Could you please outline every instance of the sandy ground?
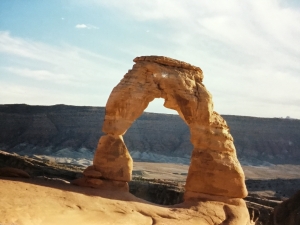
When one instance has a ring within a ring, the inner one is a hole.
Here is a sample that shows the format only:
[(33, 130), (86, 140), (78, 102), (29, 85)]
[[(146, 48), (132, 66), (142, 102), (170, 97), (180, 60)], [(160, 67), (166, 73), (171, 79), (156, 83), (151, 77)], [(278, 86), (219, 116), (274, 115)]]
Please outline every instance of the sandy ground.
[[(185, 181), (188, 171), (189, 166), (187, 165), (167, 163), (161, 163), (139, 162), (134, 162), (133, 173), (134, 176), (141, 176), (145, 178), (152, 179), (169, 179), (180, 181)], [(300, 165), (273, 165), (275, 166), (265, 167), (243, 166), (243, 169), (245, 173), (246, 179), (275, 179), (279, 178), (286, 179), (295, 179), (300, 178)]]
[(247, 166), (243, 166), (243, 169), (245, 173), (246, 179), (275, 179), (279, 178), (284, 179), (296, 179), (300, 178), (300, 165), (293, 165), (288, 164), (284, 165), (276, 165), (268, 167), (261, 167)]
[(75, 225), (95, 225), (93, 224), (110, 225), (118, 224), (125, 225), (157, 225), (168, 224), (172, 225), (181, 224), (189, 225), (194, 224), (206, 225), (210, 224), (204, 218), (207, 213), (208, 208), (213, 211), (214, 219), (220, 222), (226, 219), (223, 210), (223, 204), (212, 202), (208, 202), (193, 204), (182, 204), (169, 207), (165, 207), (153, 204), (138, 198), (129, 193), (106, 191), (96, 189), (80, 187), (56, 181), (47, 181), (40, 179), (14, 179), (0, 179), (0, 197), (1, 201), (0, 210), (0, 224), (3, 225), (66, 225), (70, 224)]
[(161, 163), (141, 162), (134, 162), (133, 169), (133, 176), (141, 177), (149, 179), (169, 179), (179, 181), (183, 181), (185, 182), (188, 171), (189, 166), (187, 165), (180, 164), (166, 163)]

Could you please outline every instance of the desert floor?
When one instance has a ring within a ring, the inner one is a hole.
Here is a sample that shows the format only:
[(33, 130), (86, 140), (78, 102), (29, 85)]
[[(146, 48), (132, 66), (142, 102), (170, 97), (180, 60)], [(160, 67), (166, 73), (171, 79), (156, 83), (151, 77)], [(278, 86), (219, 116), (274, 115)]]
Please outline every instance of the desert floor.
[[(152, 179), (170, 179), (180, 181), (185, 181), (189, 166), (188, 165), (167, 163), (162, 163), (140, 162), (134, 162), (133, 175), (136, 176), (141, 176), (145, 178)], [(300, 178), (300, 165), (291, 165), (288, 164), (284, 165), (276, 165), (268, 167), (258, 166), (260, 167), (250, 166), (242, 166), (245, 173), (246, 179), (275, 179), (279, 178), (286, 179), (296, 179)]]

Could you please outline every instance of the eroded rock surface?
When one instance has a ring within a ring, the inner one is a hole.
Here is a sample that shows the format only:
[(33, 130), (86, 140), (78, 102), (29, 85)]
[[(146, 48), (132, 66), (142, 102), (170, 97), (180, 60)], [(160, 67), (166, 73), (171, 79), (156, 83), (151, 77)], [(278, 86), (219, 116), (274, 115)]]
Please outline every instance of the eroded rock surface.
[(30, 176), (26, 171), (19, 169), (11, 167), (2, 167), (4, 168), (0, 168), (0, 178), (1, 176), (8, 177), (15, 177), (30, 178)]
[(68, 180), (73, 180), (81, 175), (82, 169), (83, 168), (72, 165), (67, 166), (51, 163), (53, 162), (43, 160), (36, 157), (35, 159), (18, 155), (19, 154), (13, 154), (0, 150), (0, 176), (8, 176), (8, 172), (11, 171), (10, 174), (19, 177), (38, 177), (61, 178)]
[[(185, 202), (196, 201), (205, 201), (222, 202), (226, 220), (226, 224), (246, 224), (248, 212), (245, 203), (242, 199), (247, 196), (244, 173), (237, 158), (232, 136), (230, 135), (228, 126), (223, 118), (213, 110), (212, 96), (207, 90), (202, 82), (203, 74), (201, 69), (184, 62), (165, 57), (155, 56), (143, 56), (134, 59), (135, 64), (113, 90), (106, 104), (106, 111), (102, 131), (106, 134), (101, 137), (93, 160), (93, 169), (101, 173), (101, 179), (113, 182), (127, 182), (131, 180), (132, 166), (132, 161), (122, 137), (132, 124), (143, 112), (151, 101), (157, 98), (165, 98), (164, 106), (177, 111), (180, 116), (189, 127), (191, 135), (191, 142), (194, 147), (186, 183)], [(86, 175), (76, 183), (89, 185), (95, 179)]]
[(276, 225), (299, 225), (300, 223), (300, 189), (297, 193), (290, 198), (283, 202), (275, 208), (274, 213), (274, 221)]
[[(135, 175), (129, 185), (129, 192), (137, 197), (153, 203), (163, 205), (169, 205), (176, 214), (179, 209), (186, 206), (188, 211), (193, 211), (201, 215), (205, 218), (204, 214), (199, 213), (209, 209), (217, 212), (217, 207), (210, 208), (212, 205), (195, 202), (186, 204), (183, 203), (184, 187), (184, 183), (183, 181), (154, 179), (144, 179), (140, 176)], [(9, 167), (18, 168), (28, 172), (31, 176), (31, 179), (26, 179), (27, 182), (52, 181), (50, 182), (69, 184), (68, 180), (73, 180), (78, 174), (80, 168), (76, 168), (70, 164), (61, 165), (53, 163), (42, 163), (36, 156), (35, 159), (27, 157), (20, 156), (16, 154), (10, 154), (6, 152), (0, 151), (0, 167)], [(245, 200), (249, 210), (250, 218), (254, 221), (258, 220), (255, 225), (273, 225), (273, 207), (278, 205), (281, 201), (277, 201), (270, 199), (263, 198), (256, 194), (250, 194)], [(87, 181), (91, 187), (98, 188), (99, 186), (108, 189), (114, 189), (122, 195), (127, 194), (123, 191), (128, 191), (128, 187), (125, 186), (124, 182), (119, 183), (115, 181), (113, 186), (112, 182), (103, 182), (99, 179), (91, 179)], [(101, 178), (101, 173), (94, 170), (93, 166), (89, 166), (84, 172), (85, 176), (93, 178)], [(281, 180), (280, 183), (288, 182), (292, 186), (299, 187), (298, 183)], [(18, 197), (11, 194), (10, 203), (15, 201), (12, 199), (18, 199)], [(225, 204), (215, 200), (215, 204), (222, 205), (224, 206)], [(263, 190), (268, 190), (267, 186), (262, 185)], [(186, 224), (186, 221), (176, 221), (178, 223)], [(219, 211), (220, 214), (224, 216), (224, 212)], [(172, 224), (174, 221), (165, 221)], [(0, 176), (0, 180), (6, 178)], [(257, 185), (259, 181), (255, 181), (255, 185)], [(2, 191), (4, 187), (0, 185)], [(82, 182), (84, 186), (86, 183)], [(212, 198), (208, 201), (211, 202)], [(148, 210), (146, 213), (150, 213)]]

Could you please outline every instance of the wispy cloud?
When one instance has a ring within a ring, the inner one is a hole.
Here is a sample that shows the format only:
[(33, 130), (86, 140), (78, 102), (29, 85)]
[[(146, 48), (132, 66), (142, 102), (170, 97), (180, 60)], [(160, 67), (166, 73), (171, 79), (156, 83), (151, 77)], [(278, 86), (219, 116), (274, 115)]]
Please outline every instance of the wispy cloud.
[(100, 29), (98, 27), (90, 24), (77, 24), (75, 27), (75, 28), (80, 29)]
[[(107, 94), (102, 96), (108, 96), (113, 86), (118, 83), (125, 71), (131, 67), (131, 58), (142, 55), (165, 55), (200, 66), (204, 72), (204, 82), (208, 89), (213, 94), (216, 110), (221, 113), (232, 114), (266, 116), (290, 116), (299, 118), (300, 104), (299, 106), (300, 60), (300, 9), (297, 5), (289, 6), (290, 1), (276, 0), (236, 0), (220, 1), (216, 0), (206, 1), (191, 0), (187, 1), (179, 0), (151, 1), (129, 0), (124, 1), (114, 0), (107, 1), (95, 0), (88, 0), (84, 1), (74, 0), (70, 7), (80, 8), (82, 13), (87, 7), (100, 8), (103, 13), (103, 21), (109, 21), (109, 27), (104, 27), (108, 32), (100, 38), (79, 31), (98, 29), (95, 25), (74, 22), (66, 19), (74, 25), (72, 32), (85, 35), (72, 38), (73, 43), (94, 43), (81, 45), (92, 48), (90, 51), (67, 44), (52, 45), (13, 36), (8, 32), (0, 32), (0, 53), (9, 64), (0, 63), (0, 72), (7, 77), (16, 76), (21, 79), (34, 80), (44, 85), (47, 83), (55, 85), (55, 88), (70, 87), (82, 88), (81, 92), (91, 93), (90, 89)], [(100, 24), (102, 20), (88, 17), (84, 20), (93, 21), (93, 24)], [(109, 55), (115, 59), (123, 58), (120, 62), (104, 56)], [(99, 103), (104, 106), (105, 102)]]
[[(133, 56), (140, 55), (147, 53), (168, 55), (195, 64), (203, 69), (205, 78), (204, 83), (213, 94), (216, 104), (216, 109), (222, 113), (231, 113), (235, 111), (239, 114), (250, 115), (267, 115), (264, 105), (269, 107), (275, 116), (278, 113), (290, 113), (299, 118), (300, 106), (293, 104), (299, 101), (300, 92), (298, 86), (300, 82), (300, 41), (300, 28), (299, 24), (300, 18), (300, 7), (289, 6), (287, 2), (272, 0), (246, 0), (242, 2), (238, 0), (220, 1), (200, 1), (196, 0), (184, 1), (180, 0), (150, 1), (127, 0), (126, 3), (115, 0), (107, 1), (89, 0), (83, 4), (90, 4), (94, 6), (105, 7), (120, 17), (137, 21), (141, 24), (145, 23), (151, 30), (151, 35), (156, 37), (156, 41), (164, 48), (136, 43), (125, 46), (122, 50)], [(155, 27), (149, 27), (149, 22), (154, 22), (156, 26), (160, 26), (163, 32), (155, 32)], [(282, 102), (289, 102), (283, 109)], [(278, 105), (273, 104), (277, 101)]]
[[(232, 0), (224, 2), (216, 1), (199, 1), (195, 0), (187, 1), (175, 0), (157, 1), (145, 1), (129, 0), (125, 3), (116, 0), (106, 1), (89, 0), (92, 3), (119, 10), (123, 13), (136, 19), (150, 20), (157, 19), (164, 21), (172, 21), (167, 24), (173, 28), (175, 36), (170, 35), (167, 40), (186, 46), (187, 42), (192, 46), (202, 41), (216, 42), (221, 43), (232, 51), (236, 51), (244, 54), (248, 56), (259, 57), (268, 63), (270, 55), (274, 56), (278, 61), (284, 55), (290, 57), (286, 62), (296, 66), (300, 52), (300, 45), (298, 40), (300, 35), (300, 28), (297, 21), (300, 21), (300, 8), (289, 8), (281, 6), (280, 1), (268, 0), (262, 2), (258, 0), (247, 0), (242, 3), (238, 0)], [(276, 53), (275, 56), (269, 53)], [(162, 38), (166, 38), (165, 34)], [(181, 38), (184, 34), (185, 38)]]
[(34, 79), (40, 81), (48, 81), (56, 83), (66, 85), (64, 84), (69, 84), (74, 85), (73, 78), (72, 76), (64, 74), (59, 73), (51, 72), (47, 70), (34, 70), (27, 68), (19, 68), (9, 67), (5, 68), (4, 66), (4, 69), (10, 73), (11, 73), (24, 77)]
[[(9, 32), (0, 32), (0, 57), (7, 59), (6, 63), (0, 63), (1, 82), (5, 82), (10, 85), (16, 87), (15, 89), (7, 89), (5, 93), (6, 98), (1, 98), (1, 103), (9, 101), (10, 96), (14, 100), (17, 94), (20, 100), (25, 98), (20, 91), (15, 91), (16, 88), (20, 88), (20, 90), (25, 90), (29, 89), (33, 86), (41, 92), (45, 93), (44, 89), (52, 89), (51, 93), (56, 90), (60, 90), (63, 94), (65, 99), (70, 99), (72, 95), (77, 97), (79, 91), (84, 95), (98, 96), (99, 101), (98, 105), (105, 105), (106, 100), (111, 90), (119, 80), (120, 75), (124, 74), (124, 65), (118, 61), (87, 50), (65, 44), (59, 46), (55, 46), (11, 36)], [(33, 104), (46, 104), (54, 102), (50, 94), (48, 97), (38, 98), (38, 95), (26, 103)], [(82, 98), (78, 98), (78, 104), (89, 104), (84, 102)], [(15, 93), (7, 94), (10, 90)], [(13, 78), (16, 76), (23, 79)], [(91, 104), (90, 100), (86, 100)]]
[(19, 84), (6, 82), (1, 82), (2, 88), (0, 89), (1, 103), (2, 104), (23, 103), (27, 104), (40, 105), (52, 105), (59, 104), (80, 105), (103, 106), (102, 102), (105, 102), (107, 97), (102, 95), (98, 93), (92, 93), (85, 91), (81, 89), (76, 91), (66, 91), (63, 89), (51, 88), (47, 88), (44, 86), (34, 86), (32, 85), (28, 86), (23, 84)]
[[(67, 74), (71, 72), (72, 76), (80, 75), (76, 77), (83, 77), (87, 75), (87, 73), (89, 77), (96, 77), (95, 72), (105, 71), (108, 65), (122, 65), (122, 62), (116, 60), (87, 50), (65, 44), (59, 46), (49, 45), (41, 42), (37, 42), (16, 37), (11, 36), (9, 32), (0, 32), (0, 52), (8, 57), (17, 57), (21, 58), (29, 65), (33, 68), (39, 67), (43, 68), (44, 67), (52, 68), (60, 72), (60, 74), (67, 70), (70, 72), (63, 74)], [(36, 61), (40, 61), (37, 65)], [(95, 73), (88, 73), (93, 71)], [(111, 72), (114, 70), (110, 70)]]
[[(300, 45), (298, 40), (300, 35), (300, 27), (297, 21), (300, 21), (300, 9), (281, 6), (280, 1), (268, 0), (262, 2), (258, 0), (247, 0), (242, 3), (238, 0), (232, 0), (224, 2), (216, 1), (201, 1), (193, 0), (189, 1), (173, 0), (167, 0), (162, 2), (158, 0), (152, 1), (147, 1), (129, 0), (125, 3), (116, 0), (106, 1), (89, 0), (88, 2), (119, 10), (121, 14), (127, 14), (135, 19), (150, 20), (160, 20), (172, 28), (170, 36), (166, 37), (164, 33), (161, 38), (175, 43), (177, 47), (187, 47), (187, 44), (193, 48), (204, 42), (216, 45), (210, 46), (211, 50), (215, 47), (215, 50), (222, 44), (228, 54), (236, 53), (243, 54), (250, 59), (253, 57), (258, 57), (265, 63), (270, 62), (269, 58), (279, 61), (283, 61), (290, 66), (297, 66), (300, 52)], [(225, 57), (220, 51), (215, 51), (215, 56)], [(288, 56), (288, 60), (284, 57)]]

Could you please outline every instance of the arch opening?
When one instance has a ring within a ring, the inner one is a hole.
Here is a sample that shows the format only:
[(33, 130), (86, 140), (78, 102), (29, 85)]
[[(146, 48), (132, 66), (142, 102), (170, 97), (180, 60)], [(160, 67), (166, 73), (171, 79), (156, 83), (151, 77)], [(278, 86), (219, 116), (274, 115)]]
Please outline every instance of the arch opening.
[(164, 105), (165, 99), (163, 98), (155, 98), (154, 100), (149, 103), (147, 107), (144, 111), (144, 113), (152, 113), (165, 114), (178, 115), (177, 111), (172, 109), (166, 108)]
[(168, 114), (147, 112), (148, 108), (155, 104), (155, 109), (162, 111), (162, 108), (157, 106), (164, 103), (164, 99), (158, 99), (156, 98), (150, 103), (145, 111), (138, 119), (133, 122), (131, 126), (124, 135), (124, 141), (134, 162), (151, 162), (170, 163), (189, 164), (192, 150), (192, 146), (189, 140), (190, 136), (189, 128), (181, 118), (180, 118), (175, 110), (168, 109), (164, 112), (172, 112)]

